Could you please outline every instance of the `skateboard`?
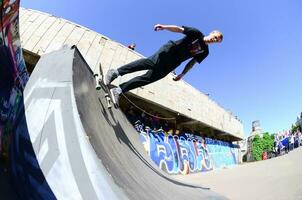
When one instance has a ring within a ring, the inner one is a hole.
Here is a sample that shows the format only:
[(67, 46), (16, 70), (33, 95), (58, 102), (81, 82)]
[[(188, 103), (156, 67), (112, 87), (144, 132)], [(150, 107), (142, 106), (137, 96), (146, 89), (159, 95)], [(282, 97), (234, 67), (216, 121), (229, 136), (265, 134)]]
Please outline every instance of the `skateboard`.
[(104, 74), (100, 63), (99, 68), (99, 73), (94, 75), (96, 82), (96, 90), (98, 90), (103, 89), (103, 90), (105, 93), (104, 97), (105, 97), (107, 104), (107, 108), (110, 109), (112, 108), (112, 103), (116, 108), (119, 107), (115, 104), (114, 104), (113, 97), (111, 95), (110, 89), (111, 89), (115, 86), (109, 85), (105, 85), (104, 80)]

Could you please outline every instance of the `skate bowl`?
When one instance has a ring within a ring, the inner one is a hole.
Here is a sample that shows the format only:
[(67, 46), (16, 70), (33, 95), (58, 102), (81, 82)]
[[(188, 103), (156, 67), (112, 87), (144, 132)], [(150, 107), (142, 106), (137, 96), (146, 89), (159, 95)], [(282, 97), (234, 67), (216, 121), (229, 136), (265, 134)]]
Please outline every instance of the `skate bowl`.
[[(26, 86), (24, 93), (24, 114), (23, 123), (19, 123), (14, 139), (13, 150), (14, 148), (13, 160), (31, 160), (34, 165), (27, 176), (30, 183), (35, 183), (37, 187), (29, 185), (23, 187), (30, 187), (34, 194), (27, 196), (33, 199), (134, 199), (140, 200), (145, 199), (225, 199), (204, 186), (189, 184), (177, 181), (162, 171), (154, 164), (145, 151), (137, 133), (120, 110), (114, 108), (108, 109), (106, 100), (104, 96), (104, 91), (95, 91), (95, 81), (93, 73), (76, 47), (66, 47), (62, 49), (42, 56), (39, 61)], [(25, 165), (21, 163), (16, 168), (20, 171), (25, 171)], [(17, 154), (26, 146), (28, 153)], [(33, 177), (37, 181), (32, 181)]]

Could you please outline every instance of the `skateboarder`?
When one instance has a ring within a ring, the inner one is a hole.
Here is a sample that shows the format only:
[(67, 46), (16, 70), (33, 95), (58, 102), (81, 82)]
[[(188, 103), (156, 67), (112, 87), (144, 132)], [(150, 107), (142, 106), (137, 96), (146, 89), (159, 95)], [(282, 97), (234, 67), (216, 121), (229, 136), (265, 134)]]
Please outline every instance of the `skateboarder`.
[(205, 36), (198, 29), (186, 26), (166, 25), (158, 24), (154, 26), (154, 31), (166, 30), (178, 33), (182, 33), (185, 35), (182, 39), (175, 41), (169, 41), (164, 45), (153, 55), (147, 58), (140, 59), (125, 65), (117, 69), (110, 69), (105, 76), (104, 84), (108, 85), (119, 76), (122, 76), (126, 74), (142, 70), (148, 70), (145, 74), (135, 77), (128, 81), (123, 83), (118, 87), (110, 90), (114, 103), (118, 105), (121, 93), (124, 93), (128, 91), (154, 82), (163, 78), (164, 77), (176, 68), (184, 61), (191, 58), (191, 59), (186, 65), (182, 73), (173, 78), (174, 82), (180, 80), (197, 62), (200, 63), (209, 55), (208, 44), (217, 43), (221, 42), (223, 38), (222, 32), (216, 31), (212, 31), (209, 35)]

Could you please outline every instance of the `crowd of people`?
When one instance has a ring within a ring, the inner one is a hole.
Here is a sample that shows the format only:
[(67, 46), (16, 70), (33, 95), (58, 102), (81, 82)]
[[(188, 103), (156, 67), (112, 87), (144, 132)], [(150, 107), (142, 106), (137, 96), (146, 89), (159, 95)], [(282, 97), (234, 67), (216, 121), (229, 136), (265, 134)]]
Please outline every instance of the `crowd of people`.
[(163, 131), (166, 134), (171, 134), (171, 135), (179, 133), (179, 130), (176, 129), (175, 124), (175, 119), (171, 118), (170, 120), (165, 120), (161, 119), (160, 115), (158, 112), (150, 111), (152, 110), (144, 111), (140, 112), (132, 106), (130, 106), (125, 112), (126, 116), (131, 124), (135, 125), (137, 123), (143, 124), (145, 126), (143, 127), (148, 127), (152, 129), (155, 132), (159, 131)]
[(283, 153), (287, 153), (295, 148), (297, 148), (301, 146), (302, 144), (302, 134), (300, 130), (298, 129), (294, 132), (293, 132), (290, 130), (281, 132), (275, 135), (274, 148), (274, 150), (277, 155), (281, 155)]
[(141, 111), (137, 109), (136, 109), (132, 106), (128, 107), (124, 112), (128, 120), (136, 129), (136, 130), (141, 129), (142, 131), (149, 130), (156, 134), (156, 133), (160, 134), (164, 134), (166, 136), (171, 135), (175, 135), (179, 137), (182, 137), (186, 139), (191, 139), (204, 140), (206, 136), (201, 130), (197, 130), (181, 127), (183, 128), (177, 128), (176, 123), (177, 125), (176, 118), (165, 118), (158, 112), (150, 110), (145, 111)]

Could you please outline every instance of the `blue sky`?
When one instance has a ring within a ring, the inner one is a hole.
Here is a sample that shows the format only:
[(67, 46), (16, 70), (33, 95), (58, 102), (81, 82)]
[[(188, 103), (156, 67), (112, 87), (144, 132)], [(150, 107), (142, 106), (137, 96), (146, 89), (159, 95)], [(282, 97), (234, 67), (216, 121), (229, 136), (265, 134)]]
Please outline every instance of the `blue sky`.
[[(149, 1), (135, 0), (121, 1), (111, 0), (61, 1), (55, 0), (51, 1), (41, 0), (21, 0), (21, 6), (49, 13), (77, 23), (96, 31), (112, 39), (125, 45), (135, 42), (137, 46), (136, 50), (143, 55), (148, 56), (155, 52), (160, 46), (170, 39), (174, 40), (179, 38), (183, 35), (169, 32), (153, 32), (153, 26), (158, 23), (193, 26), (199, 29), (205, 34), (216, 28), (222, 31), (224, 35), (224, 41), (220, 44), (210, 45), (210, 54), (201, 64), (196, 66), (188, 73), (184, 79), (196, 88), (205, 93), (209, 93), (211, 98), (226, 109), (230, 110), (243, 121), (245, 136), (251, 132), (251, 124), (253, 120), (260, 120), (263, 130), (271, 133), (288, 129), (302, 110), (302, 11), (302, 0), (268, 0), (264, 1), (258, 0), (249, 0), (245, 1), (237, 0), (221, 1), (181, 0), (155, 0)], [(178, 68), (177, 72), (181, 71), (184, 65)]]

